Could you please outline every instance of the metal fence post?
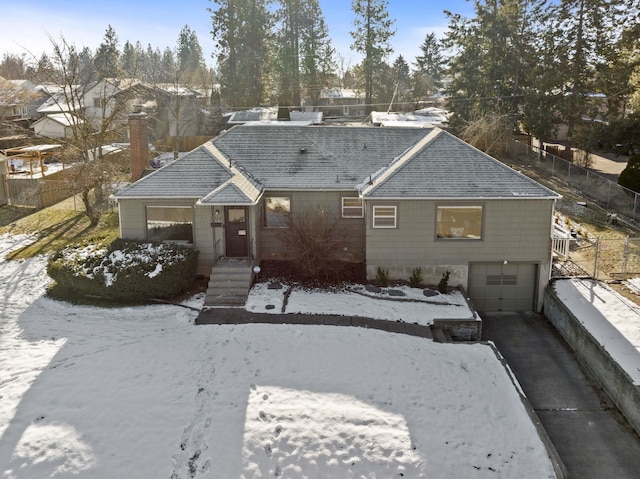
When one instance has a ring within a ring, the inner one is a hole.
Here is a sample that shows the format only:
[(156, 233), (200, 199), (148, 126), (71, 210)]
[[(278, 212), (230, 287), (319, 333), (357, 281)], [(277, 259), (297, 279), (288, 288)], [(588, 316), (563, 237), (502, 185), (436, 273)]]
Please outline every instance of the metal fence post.
[(595, 244), (594, 265), (594, 269), (593, 276), (594, 280), (598, 280), (598, 272), (597, 274), (598, 268), (599, 251), (600, 247), (600, 237), (597, 237), (596, 240)]
[(629, 249), (629, 236), (626, 236), (625, 239), (622, 267), (622, 280), (625, 281), (626, 279), (626, 272), (627, 264)]

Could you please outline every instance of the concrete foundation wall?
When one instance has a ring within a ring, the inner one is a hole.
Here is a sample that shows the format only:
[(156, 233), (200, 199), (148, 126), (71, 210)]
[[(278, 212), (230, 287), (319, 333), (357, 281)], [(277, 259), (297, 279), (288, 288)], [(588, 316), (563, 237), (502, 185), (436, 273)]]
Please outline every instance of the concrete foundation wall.
[(548, 287), (545, 291), (544, 298), (544, 314), (557, 329), (592, 375), (597, 382), (610, 397), (635, 430), (640, 434), (640, 387), (635, 385), (629, 375), (613, 360), (609, 354), (589, 332), (583, 326), (572, 313), (557, 297), (552, 288)]

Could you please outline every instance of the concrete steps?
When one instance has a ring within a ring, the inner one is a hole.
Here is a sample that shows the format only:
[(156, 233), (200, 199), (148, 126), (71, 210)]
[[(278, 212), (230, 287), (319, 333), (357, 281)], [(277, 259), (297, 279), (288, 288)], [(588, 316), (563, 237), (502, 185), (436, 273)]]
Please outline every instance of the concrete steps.
[(431, 330), (434, 342), (445, 343), (449, 343), (453, 342), (453, 340), (449, 332), (448, 331), (444, 331), (441, 329), (432, 327)]
[(213, 267), (205, 297), (205, 306), (243, 306), (246, 302), (253, 279), (251, 266), (244, 264), (218, 264)]

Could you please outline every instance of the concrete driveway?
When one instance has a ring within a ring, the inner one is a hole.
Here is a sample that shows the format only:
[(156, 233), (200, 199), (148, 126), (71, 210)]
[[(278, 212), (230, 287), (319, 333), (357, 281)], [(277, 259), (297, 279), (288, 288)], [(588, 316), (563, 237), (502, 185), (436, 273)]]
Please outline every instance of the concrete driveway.
[(613, 405), (589, 379), (570, 348), (544, 316), (532, 313), (483, 313), (483, 339), (493, 341), (510, 366), (565, 465), (570, 478), (593, 479), (610, 478), (623, 479), (640, 478), (640, 439)]

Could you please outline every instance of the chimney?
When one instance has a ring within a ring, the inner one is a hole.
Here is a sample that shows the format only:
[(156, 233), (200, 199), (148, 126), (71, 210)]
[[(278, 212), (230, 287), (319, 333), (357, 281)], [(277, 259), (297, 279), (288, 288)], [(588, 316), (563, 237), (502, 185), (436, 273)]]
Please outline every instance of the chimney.
[(147, 114), (141, 111), (141, 108), (135, 108), (135, 112), (129, 115), (130, 156), (131, 181), (136, 181), (142, 177), (145, 170), (149, 164), (148, 138), (147, 121)]

